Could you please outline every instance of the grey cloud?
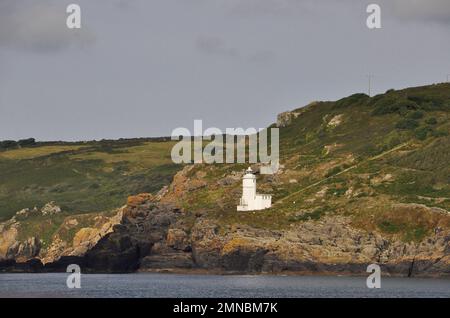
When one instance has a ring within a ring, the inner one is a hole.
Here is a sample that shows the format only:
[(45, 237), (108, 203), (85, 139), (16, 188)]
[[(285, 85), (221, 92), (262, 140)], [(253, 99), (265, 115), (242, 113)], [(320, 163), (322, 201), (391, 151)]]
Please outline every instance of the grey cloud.
[(0, 4), (0, 47), (4, 47), (42, 52), (55, 51), (74, 45), (81, 46), (86, 46), (91, 44), (95, 41), (95, 37), (89, 29), (83, 25), (82, 29), (76, 30), (69, 30), (66, 26), (66, 7), (67, 3), (51, 0), (37, 1), (25, 1), (3, 0)]

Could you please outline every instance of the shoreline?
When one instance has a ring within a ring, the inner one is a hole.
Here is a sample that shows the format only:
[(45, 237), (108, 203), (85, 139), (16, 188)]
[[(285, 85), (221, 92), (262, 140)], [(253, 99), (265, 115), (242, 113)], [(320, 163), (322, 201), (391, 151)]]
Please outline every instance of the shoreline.
[[(162, 269), (139, 269), (135, 271), (114, 272), (102, 271), (96, 271), (88, 270), (84, 272), (82, 270), (81, 274), (86, 275), (115, 275), (138, 274), (157, 274), (178, 275), (201, 276), (266, 276), (281, 277), (285, 276), (300, 277), (367, 277), (371, 274), (367, 272), (341, 272), (319, 271), (315, 272), (309, 271), (293, 271), (271, 272), (256, 272), (234, 271), (228, 271), (217, 269), (191, 269), (169, 268), (164, 268)], [(381, 276), (387, 278), (399, 278), (412, 279), (416, 278), (423, 279), (446, 279), (450, 280), (450, 275), (427, 275), (425, 274), (410, 276), (394, 273), (381, 273)], [(63, 270), (42, 270), (38, 271), (10, 270), (11, 271), (0, 270), (0, 275), (5, 274), (67, 274), (67, 272)]]
[[(17, 262), (13, 260), (0, 261), (0, 274), (5, 273), (13, 274), (28, 273), (66, 273), (67, 267), (71, 264), (78, 264), (81, 268), (82, 274), (127, 274), (152, 273), (169, 274), (192, 275), (214, 275), (225, 276), (240, 275), (263, 276), (322, 276), (345, 277), (367, 277), (372, 273), (366, 271), (368, 264), (363, 263), (357, 264), (350, 263), (344, 264), (332, 264), (316, 263), (296, 269), (279, 269), (270, 271), (234, 270), (227, 270), (222, 268), (182, 267), (164, 267), (156, 268), (141, 266), (143, 264), (137, 264), (120, 268), (114, 270), (99, 266), (92, 267), (83, 257), (65, 257), (56, 262), (43, 264), (40, 259), (31, 259), (26, 262)], [(386, 277), (409, 278), (450, 278), (450, 272), (446, 271), (420, 271), (412, 273), (409, 267), (405, 267), (400, 264), (393, 266), (393, 264), (379, 264), (381, 269), (381, 276)]]
[[(232, 271), (226, 271), (218, 269), (217, 270), (203, 269), (185, 269), (167, 268), (165, 269), (144, 269), (138, 270), (133, 273), (149, 273), (166, 274), (197, 275), (207, 275), (230, 276), (234, 275), (239, 276), (245, 275), (246, 276), (301, 276), (312, 277), (316, 276), (327, 277), (366, 277), (371, 274), (368, 272), (341, 272), (319, 271), (315, 272), (311, 271), (293, 271), (271, 272), (254, 272)], [(414, 278), (437, 279), (450, 279), (450, 275), (426, 275), (426, 274), (410, 276), (392, 273), (381, 273), (382, 277), (403, 278)]]

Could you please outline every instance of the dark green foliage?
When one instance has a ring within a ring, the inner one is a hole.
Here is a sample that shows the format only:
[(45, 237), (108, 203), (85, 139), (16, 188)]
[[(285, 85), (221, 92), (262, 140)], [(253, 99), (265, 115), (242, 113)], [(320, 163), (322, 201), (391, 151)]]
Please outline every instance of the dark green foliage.
[(18, 145), (21, 147), (32, 146), (36, 144), (36, 142), (34, 138), (29, 138), (27, 139), (23, 139), (18, 141)]
[(421, 94), (416, 94), (408, 96), (408, 100), (409, 99), (415, 102), (420, 105), (420, 108), (427, 111), (438, 110), (446, 110), (450, 109), (450, 105), (448, 101), (444, 96), (427, 94), (429, 95)]
[(404, 114), (410, 110), (416, 110), (420, 107), (413, 101), (407, 100), (401, 100), (386, 96), (386, 97), (381, 99), (374, 104), (375, 109), (372, 111), (372, 115), (376, 116), (379, 115), (391, 114), (393, 113)]
[(437, 122), (436, 118), (432, 117), (428, 119), (425, 121), (426, 124), (431, 125), (436, 125), (437, 123)]
[(9, 149), (16, 148), (17, 146), (17, 142), (13, 140), (3, 140), (5, 141), (0, 141), (0, 149)]
[(424, 87), (419, 87), (398, 91), (390, 90), (383, 94), (378, 95), (372, 98), (368, 104), (373, 107), (372, 115), (380, 115), (396, 113), (401, 115), (405, 115), (412, 110), (419, 110), (427, 112), (440, 110), (445, 111), (450, 110), (450, 91), (448, 88), (448, 84), (442, 84), (440, 85), (432, 85)]
[(407, 118), (414, 119), (419, 119), (423, 118), (424, 114), (422, 111), (414, 111), (412, 112), (411, 112), (407, 114)]
[(396, 100), (392, 97), (385, 96), (380, 98), (373, 104), (374, 108), (376, 108), (372, 111), (372, 115), (381, 115), (391, 113), (396, 111), (393, 110), (393, 106), (396, 102)]
[(416, 120), (407, 118), (409, 119), (403, 119), (399, 121), (396, 125), (396, 128), (401, 129), (408, 130), (412, 130), (418, 127), (419, 125), (419, 124)]
[(414, 132), (417, 139), (421, 140), (425, 140), (427, 138), (428, 134), (428, 133), (432, 132), (432, 128), (427, 126), (423, 126), (425, 127), (416, 128)]
[(443, 137), (448, 136), (448, 132), (443, 130), (433, 130), (431, 133), (432, 136), (435, 137)]
[(334, 103), (336, 104), (332, 107), (335, 108), (345, 108), (349, 106), (357, 104), (362, 105), (366, 104), (369, 99), (368, 95), (361, 93), (357, 93), (359, 94), (354, 94), (348, 97), (339, 100)]
[(32, 145), (36, 145), (36, 142), (34, 138), (30, 138), (26, 139), (22, 139), (18, 141), (10, 140), (8, 140), (0, 141), (0, 150), (17, 149), (15, 148), (34, 146)]

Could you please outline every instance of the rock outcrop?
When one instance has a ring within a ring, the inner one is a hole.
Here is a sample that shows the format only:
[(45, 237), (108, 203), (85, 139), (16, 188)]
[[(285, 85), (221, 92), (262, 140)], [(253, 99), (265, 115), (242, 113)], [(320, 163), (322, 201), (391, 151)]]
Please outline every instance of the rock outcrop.
[[(89, 250), (93, 248), (102, 237), (113, 231), (113, 226), (120, 223), (122, 219), (122, 209), (117, 210), (114, 215), (108, 216), (101, 214), (78, 215), (68, 216), (64, 218), (60, 225), (54, 215), (60, 215), (63, 210), (53, 202), (49, 202), (40, 209), (36, 208), (30, 209), (23, 209), (19, 211), (9, 220), (0, 224), (0, 258), (7, 260), (14, 260), (20, 263), (23, 263), (30, 259), (40, 259), (44, 264), (53, 262), (64, 256), (83, 256)], [(54, 234), (49, 238), (45, 239), (38, 236), (55, 228), (57, 228)]]
[(397, 240), (392, 240), (376, 232), (367, 232), (354, 228), (349, 217), (337, 216), (328, 216), (321, 220), (310, 220), (294, 226), (287, 230), (268, 230), (239, 225), (225, 228), (220, 228), (216, 221), (205, 216), (198, 216), (191, 228), (186, 224), (185, 215), (174, 206), (163, 203), (147, 202), (137, 206), (127, 207), (123, 224), (115, 227), (113, 232), (106, 236), (91, 250), (87, 253), (84, 259), (89, 270), (126, 271), (138, 270), (147, 271), (200, 269), (217, 272), (274, 273), (290, 272), (305, 273), (319, 272), (324, 273), (363, 274), (368, 264), (375, 263), (380, 264), (385, 274), (408, 276), (423, 276), (450, 275), (449, 243), (450, 239), (450, 231), (438, 231), (426, 241), (419, 243), (403, 243)]
[(299, 113), (295, 112), (287, 111), (288, 112), (283, 112), (277, 115), (277, 120), (276, 124), (278, 128), (282, 128), (288, 126), (290, 123), (291, 125), (292, 120), (298, 117)]

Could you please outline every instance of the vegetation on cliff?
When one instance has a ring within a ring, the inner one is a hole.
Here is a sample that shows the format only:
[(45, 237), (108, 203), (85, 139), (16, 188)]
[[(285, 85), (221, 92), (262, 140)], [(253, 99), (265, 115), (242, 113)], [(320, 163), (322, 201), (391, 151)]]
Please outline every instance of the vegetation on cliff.
[[(167, 140), (144, 140), (46, 144), (0, 151), (0, 215), (5, 221), (21, 208), (39, 206), (54, 200), (62, 209), (62, 214), (47, 216), (52, 224), (39, 229), (33, 218), (23, 222), (20, 238), (38, 237), (49, 247), (56, 237), (69, 243), (89, 234), (84, 228), (96, 228), (91, 221), (85, 223), (77, 216), (77, 227), (66, 232), (62, 226), (73, 215), (93, 215), (121, 206), (130, 194), (149, 193), (128, 199), (127, 229), (130, 242), (127, 257), (143, 258), (143, 265), (153, 268), (175, 262), (189, 267), (193, 266), (233, 268), (233, 264), (240, 268), (271, 269), (310, 268), (304, 264), (360, 263), (378, 261), (406, 268), (419, 259), (438, 272), (450, 263), (448, 245), (450, 232), (450, 83), (390, 91), (373, 97), (362, 94), (355, 94), (337, 101), (316, 102), (279, 116), (281, 168), (275, 175), (258, 175), (258, 192), (273, 194), (273, 207), (267, 210), (247, 213), (235, 212), (241, 192), (241, 176), (247, 164), (201, 164), (182, 166), (171, 164), (170, 151), (174, 143)], [(124, 229), (110, 236), (116, 242), (122, 242)], [(117, 244), (101, 242), (117, 253)], [(170, 215), (170, 221), (165, 220), (164, 214)]]

